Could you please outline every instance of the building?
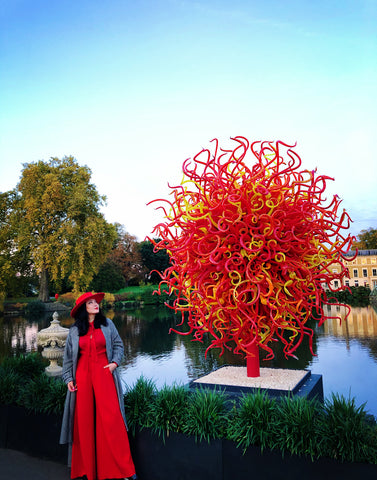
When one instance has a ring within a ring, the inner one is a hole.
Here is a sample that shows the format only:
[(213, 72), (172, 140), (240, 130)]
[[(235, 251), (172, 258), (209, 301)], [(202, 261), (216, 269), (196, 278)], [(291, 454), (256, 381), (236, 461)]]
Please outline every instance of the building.
[[(352, 259), (355, 253), (356, 252), (351, 252), (344, 256), (350, 258), (350, 260), (345, 260), (344, 263), (349, 272), (349, 277), (343, 280), (345, 285), (350, 286), (369, 286), (371, 290), (377, 288), (377, 250), (359, 250), (356, 258)], [(335, 288), (339, 288), (340, 286), (339, 280), (333, 280), (331, 285)], [(340, 268), (334, 267), (333, 273), (339, 272)]]

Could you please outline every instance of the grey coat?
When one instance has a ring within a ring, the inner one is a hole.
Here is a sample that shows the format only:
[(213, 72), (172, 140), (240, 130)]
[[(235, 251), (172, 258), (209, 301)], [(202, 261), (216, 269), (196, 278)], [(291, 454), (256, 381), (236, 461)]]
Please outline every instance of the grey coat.
[[(66, 385), (72, 380), (75, 384), (76, 371), (79, 353), (79, 341), (78, 328), (74, 326), (70, 328), (65, 347), (62, 377)], [(106, 346), (107, 356), (109, 363), (114, 362), (120, 365), (124, 354), (124, 345), (114, 324), (110, 319), (107, 319), (107, 326), (100, 326), (106, 341)], [(61, 444), (72, 443), (75, 405), (76, 397), (76, 392), (70, 392), (68, 389), (65, 403), (61, 430), (60, 441)], [(120, 378), (116, 368), (113, 372), (113, 376), (116, 388), (119, 404), (124, 421), (127, 428), (124, 406), (123, 395)]]

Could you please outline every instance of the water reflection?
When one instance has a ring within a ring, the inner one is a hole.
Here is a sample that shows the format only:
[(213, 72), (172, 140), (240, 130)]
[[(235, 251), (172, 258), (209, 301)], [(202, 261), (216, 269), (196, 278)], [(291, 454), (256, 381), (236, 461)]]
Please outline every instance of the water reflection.
[(353, 307), (347, 321), (345, 321), (347, 311), (345, 306), (335, 306), (328, 306), (327, 311), (332, 316), (341, 316), (341, 322), (335, 318), (328, 320), (324, 325), (324, 334), (339, 337), (343, 337), (348, 340), (351, 338), (377, 338), (377, 313), (372, 307), (362, 308)]
[[(326, 313), (333, 317), (340, 316), (342, 320), (330, 319), (320, 327), (313, 321), (309, 326), (314, 329), (313, 346), (314, 357), (309, 351), (308, 337), (297, 350), (297, 360), (284, 357), (282, 344), (278, 341), (274, 345), (275, 359), (267, 361), (265, 352), (261, 352), (261, 365), (269, 367), (307, 369), (323, 375), (324, 388), (326, 397), (333, 391), (348, 396), (355, 396), (358, 404), (367, 402), (367, 409), (377, 417), (377, 401), (374, 394), (374, 386), (377, 382), (377, 313), (372, 307), (362, 308), (352, 308), (349, 318), (345, 321), (346, 309), (342, 307), (331, 306)], [(125, 344), (125, 358), (120, 368), (124, 384), (131, 385), (142, 375), (155, 381), (158, 387), (175, 382), (184, 384), (225, 364), (244, 365), (245, 360), (226, 351), (220, 358), (218, 350), (210, 350), (205, 359), (205, 351), (211, 339), (204, 339), (203, 343), (191, 341), (193, 337), (169, 334), (169, 330), (177, 324), (177, 318), (169, 309), (149, 307), (120, 313), (108, 312), (108, 316), (113, 319)], [(28, 320), (23, 317), (0, 317), (0, 359), (13, 354), (37, 351), (37, 331), (48, 326), (52, 318), (50, 313), (39, 320)], [(60, 316), (61, 324), (67, 328), (73, 323), (68, 315)]]

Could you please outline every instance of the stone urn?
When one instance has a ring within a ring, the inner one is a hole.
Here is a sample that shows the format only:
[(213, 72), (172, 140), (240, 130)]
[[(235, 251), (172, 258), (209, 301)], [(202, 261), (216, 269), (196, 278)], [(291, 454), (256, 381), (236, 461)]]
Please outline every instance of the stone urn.
[(54, 311), (53, 318), (49, 327), (41, 330), (37, 335), (37, 344), (43, 347), (42, 356), (48, 359), (51, 363), (46, 368), (46, 374), (53, 377), (62, 375), (62, 367), (58, 365), (58, 361), (63, 358), (65, 342), (68, 335), (69, 329), (65, 328), (60, 325), (58, 312)]

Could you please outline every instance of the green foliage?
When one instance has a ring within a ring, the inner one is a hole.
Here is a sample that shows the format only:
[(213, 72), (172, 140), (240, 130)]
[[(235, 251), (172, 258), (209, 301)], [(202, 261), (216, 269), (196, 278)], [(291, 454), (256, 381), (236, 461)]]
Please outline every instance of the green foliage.
[(45, 373), (45, 369), (46, 363), (38, 353), (34, 353), (25, 356), (11, 357), (5, 358), (0, 367), (0, 404), (11, 405), (19, 405), (35, 412), (56, 413), (62, 413), (67, 389), (65, 383), (58, 379), (49, 378)]
[(356, 462), (370, 462), (377, 463), (376, 426), (372, 427), (368, 421), (364, 405), (357, 407), (354, 398), (345, 399), (342, 395), (332, 394), (331, 398), (325, 401), (324, 415), (320, 416), (320, 421), (318, 427), (318, 434), (320, 454), (343, 461)]
[(183, 432), (188, 435), (194, 435), (197, 441), (207, 440), (209, 443), (211, 439), (221, 438), (225, 436), (229, 413), (227, 407), (227, 398), (223, 392), (214, 390), (199, 389), (191, 394), (186, 416), (185, 424), (183, 428)]
[(141, 294), (141, 299), (145, 304), (149, 305), (151, 304), (158, 303), (158, 299), (157, 301), (158, 295), (153, 295), (154, 289), (150, 287), (145, 287), (147, 288), (144, 288)]
[(161, 288), (161, 295), (154, 293), (159, 287), (158, 285), (154, 285), (148, 284), (146, 285), (141, 282), (141, 285), (133, 287), (127, 287), (122, 289), (115, 293), (115, 302), (123, 302), (122, 304), (118, 304), (117, 308), (120, 309), (124, 307), (133, 307), (132, 303), (125, 305), (124, 302), (144, 302), (145, 305), (160, 305), (172, 299), (170, 298), (168, 293), (167, 288)]
[(111, 260), (107, 260), (106, 262), (101, 265), (98, 272), (93, 278), (89, 286), (89, 290), (97, 292), (101, 291), (108, 292), (112, 292), (117, 291), (121, 289), (125, 286), (125, 280), (122, 274), (121, 267)]
[(14, 357), (6, 357), (1, 364), (1, 368), (5, 371), (12, 372), (18, 375), (22, 378), (23, 382), (36, 378), (43, 373), (47, 363), (38, 353), (32, 353), (32, 354), (16, 356)]
[(165, 386), (159, 391), (157, 393), (151, 406), (152, 429), (164, 438), (165, 438), (165, 432), (168, 437), (171, 431), (178, 432), (182, 432), (185, 422), (185, 418), (188, 406), (188, 390), (183, 386), (174, 385), (172, 386)]
[(255, 445), (260, 446), (261, 450), (268, 448), (274, 448), (276, 440), (277, 405), (275, 399), (270, 399), (265, 391), (259, 391), (254, 394), (243, 395), (238, 407), (234, 412), (228, 431), (229, 438), (236, 442), (238, 447), (242, 447), (244, 451), (250, 446)]
[[(159, 392), (152, 380), (140, 377), (133, 387), (128, 389), (124, 397), (127, 420), (133, 432), (136, 427), (148, 427), (164, 437), (174, 431), (194, 436), (197, 441), (225, 438), (232, 440), (245, 451), (249, 446), (258, 446), (262, 449), (273, 448), (292, 454), (309, 456), (313, 459), (321, 457), (333, 458), (339, 461), (377, 463), (377, 423), (365, 412), (364, 405), (357, 407), (354, 399), (346, 399), (342, 396), (334, 394), (322, 404), (300, 397), (272, 399), (263, 391), (242, 396), (238, 404), (231, 402), (222, 391), (204, 390), (189, 391), (183, 386), (164, 386)], [(67, 388), (61, 380), (48, 377), (44, 371), (45, 363), (37, 353), (21, 357), (6, 358), (0, 366), (0, 405), (19, 405), (31, 411), (62, 414)]]
[(25, 311), (27, 316), (30, 317), (35, 317), (44, 313), (45, 311), (45, 305), (42, 301), (36, 300), (35, 301), (29, 302), (26, 307)]
[(34, 270), (40, 272), (40, 300), (48, 301), (48, 276), (57, 281), (68, 278), (77, 291), (86, 288), (110, 250), (116, 235), (114, 226), (107, 223), (99, 209), (105, 203), (105, 197), (99, 195), (94, 184), (90, 183), (91, 173), (90, 168), (79, 166), (74, 158), (70, 156), (62, 159), (52, 158), (47, 162), (40, 161), (33, 163), (24, 164), (17, 190), (17, 196), (13, 203), (9, 221), (16, 241), (12, 247), (18, 252), (27, 252)]
[(124, 396), (124, 402), (128, 425), (135, 431), (136, 426), (146, 427), (150, 427), (152, 423), (151, 409), (156, 393), (156, 387), (153, 381), (145, 378), (141, 376), (136, 383), (133, 388), (129, 388)]
[(67, 386), (63, 381), (49, 377), (44, 373), (21, 386), (18, 400), (18, 404), (33, 412), (54, 413), (63, 413), (64, 403), (67, 391)]
[(276, 435), (276, 447), (283, 451), (287, 451), (292, 454), (301, 454), (310, 456), (312, 460), (318, 456), (318, 446), (319, 442), (318, 435), (318, 424), (323, 415), (321, 404), (314, 400), (309, 400), (303, 397), (284, 397), (277, 404), (275, 425)]
[(28, 244), (21, 246), (18, 243), (17, 227), (14, 224), (14, 211), (17, 200), (17, 194), (15, 190), (0, 194), (0, 299), (4, 299), (7, 296), (16, 296), (30, 294), (37, 278), (35, 271), (32, 267), (32, 263), (30, 260), (30, 249)]
[[(152, 283), (158, 283), (161, 279), (158, 273), (152, 271), (162, 272), (170, 266), (170, 258), (168, 254), (163, 250), (159, 250), (158, 252), (154, 252), (154, 247), (151, 241), (144, 241), (139, 244), (139, 250), (141, 255), (142, 263), (145, 268), (147, 273), (150, 275), (149, 278)], [(153, 239), (157, 242), (161, 239)]]
[(371, 291), (369, 287), (360, 286), (356, 287), (351, 285), (350, 290), (345, 290), (331, 293), (331, 296), (337, 298), (338, 302), (347, 304), (353, 306), (359, 306), (361, 307), (368, 306), (370, 302), (370, 297)]
[(20, 386), (24, 380), (19, 374), (14, 371), (6, 369), (7, 368), (0, 367), (0, 404), (5, 405), (9, 405), (16, 404), (18, 400)]
[(357, 236), (358, 241), (354, 243), (354, 248), (371, 250), (369, 249), (377, 249), (377, 229), (370, 228), (366, 230), (362, 230)]

